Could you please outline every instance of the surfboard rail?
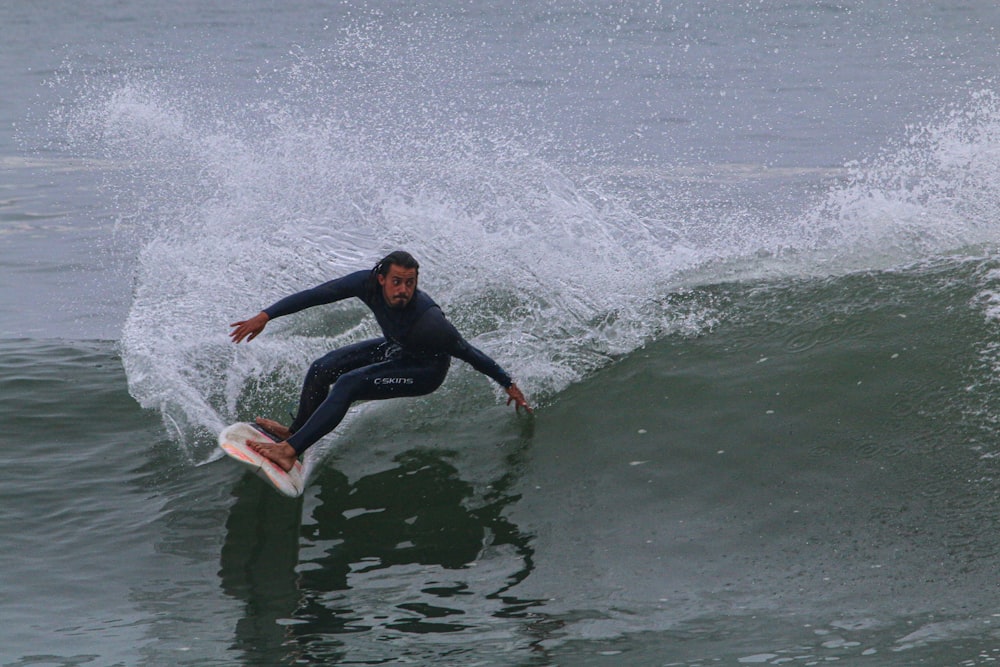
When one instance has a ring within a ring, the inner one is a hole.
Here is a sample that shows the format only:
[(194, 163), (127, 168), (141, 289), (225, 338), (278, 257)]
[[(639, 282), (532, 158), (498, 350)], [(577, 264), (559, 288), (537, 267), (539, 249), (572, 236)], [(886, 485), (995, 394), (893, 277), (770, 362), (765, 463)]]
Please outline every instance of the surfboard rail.
[(277, 464), (256, 452), (247, 445), (248, 440), (272, 445), (276, 440), (258, 429), (252, 423), (238, 422), (227, 427), (221, 432), (218, 438), (219, 447), (231, 458), (251, 469), (255, 474), (263, 479), (279, 492), (288, 497), (300, 497), (304, 489), (305, 481), (301, 463), (296, 461), (291, 471), (285, 472)]

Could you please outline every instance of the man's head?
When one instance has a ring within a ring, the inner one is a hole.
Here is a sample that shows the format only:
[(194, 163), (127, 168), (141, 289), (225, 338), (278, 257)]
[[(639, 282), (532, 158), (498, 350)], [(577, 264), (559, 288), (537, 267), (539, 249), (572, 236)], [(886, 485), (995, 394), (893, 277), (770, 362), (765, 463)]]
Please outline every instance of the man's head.
[(412, 299), (417, 288), (419, 265), (415, 258), (405, 251), (398, 250), (384, 257), (376, 266), (374, 271), (384, 299), (390, 308), (404, 308)]

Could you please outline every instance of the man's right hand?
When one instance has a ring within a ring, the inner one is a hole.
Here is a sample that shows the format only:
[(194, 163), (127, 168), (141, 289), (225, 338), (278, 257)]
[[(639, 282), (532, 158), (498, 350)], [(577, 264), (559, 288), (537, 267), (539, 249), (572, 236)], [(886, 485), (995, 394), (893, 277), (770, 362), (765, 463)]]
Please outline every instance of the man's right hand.
[(255, 338), (262, 332), (270, 318), (267, 314), (262, 311), (250, 319), (236, 322), (230, 325), (233, 329), (230, 333), (230, 337), (234, 343), (241, 343), (244, 339), (248, 342)]

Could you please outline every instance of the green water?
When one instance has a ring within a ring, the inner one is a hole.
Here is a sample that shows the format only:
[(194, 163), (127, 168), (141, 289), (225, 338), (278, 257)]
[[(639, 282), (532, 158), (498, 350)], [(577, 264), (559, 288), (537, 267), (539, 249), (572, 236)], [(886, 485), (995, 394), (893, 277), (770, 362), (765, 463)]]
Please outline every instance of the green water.
[(835, 658), (846, 664), (988, 664), (997, 632), (995, 568), (999, 552), (990, 370), (990, 324), (975, 305), (985, 264), (967, 261), (903, 271), (816, 281), (705, 288), (690, 297), (717, 304), (728, 314), (702, 336), (668, 336), (622, 358), (549, 400), (532, 419), (466, 406), (455, 394), (481, 390), (474, 373), (455, 373), (440, 395), (363, 410), (315, 472), (303, 500), (287, 500), (225, 459), (196, 466), (153, 412), (140, 410), (129, 395), (113, 344), (4, 341), (0, 390), (15, 399), (7, 437), (30, 447), (10, 447), (0, 515), (6, 607), (4, 664), (372, 664), (647, 665), (757, 662), (803, 664)]

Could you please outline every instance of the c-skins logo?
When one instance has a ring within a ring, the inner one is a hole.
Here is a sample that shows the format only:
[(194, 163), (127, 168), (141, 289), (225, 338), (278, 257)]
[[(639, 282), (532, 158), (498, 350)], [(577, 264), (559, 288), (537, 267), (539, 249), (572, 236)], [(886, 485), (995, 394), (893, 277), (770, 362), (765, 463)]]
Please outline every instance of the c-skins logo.
[(379, 385), (410, 385), (414, 383), (414, 379), (409, 377), (388, 377), (384, 378), (374, 378), (374, 384)]

